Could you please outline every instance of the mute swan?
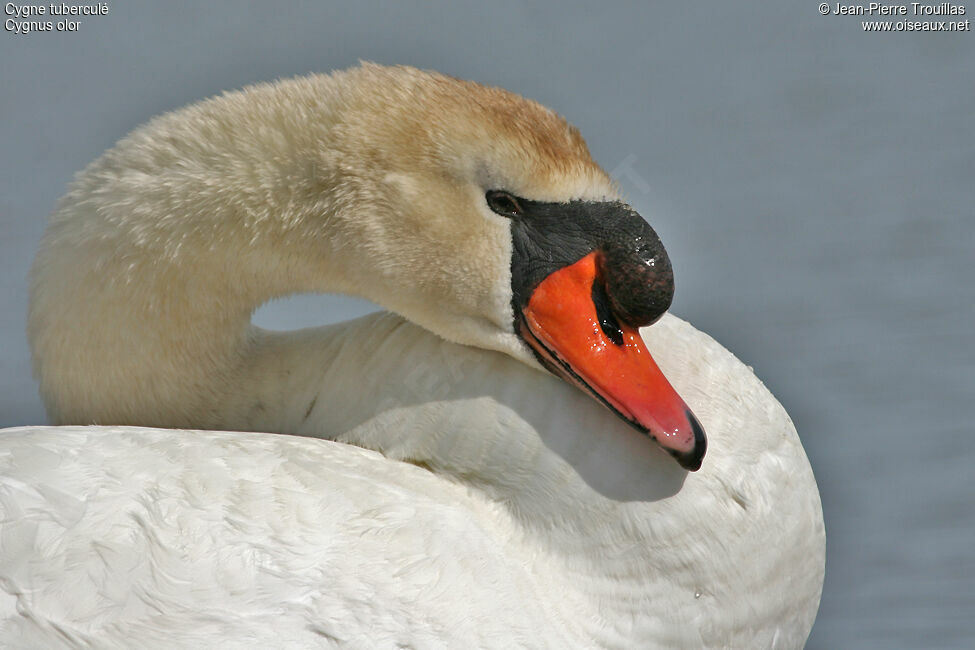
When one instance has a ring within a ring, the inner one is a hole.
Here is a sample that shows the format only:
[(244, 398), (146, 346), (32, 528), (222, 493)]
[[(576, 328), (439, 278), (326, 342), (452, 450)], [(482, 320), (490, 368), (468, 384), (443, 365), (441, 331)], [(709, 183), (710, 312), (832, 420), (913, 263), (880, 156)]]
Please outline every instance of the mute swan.
[[(575, 130), (547, 109), (508, 93), (418, 70), (365, 64), (349, 71), (251, 87), (165, 115), (132, 133), (80, 174), (54, 214), (32, 271), (29, 335), (42, 394), (54, 423), (130, 426), (24, 428), (5, 431), (0, 442), (2, 636), (25, 645), (319, 645), (339, 647), (798, 647), (815, 618), (823, 579), (824, 533), (816, 483), (788, 415), (749, 370), (712, 340), (665, 312), (672, 293), (669, 262), (653, 231), (623, 203)], [(339, 291), (365, 296), (396, 312), (313, 330), (276, 334), (250, 326), (250, 313), (265, 300), (297, 291)], [(305, 434), (341, 441), (241, 433), (140, 429), (130, 425)]]

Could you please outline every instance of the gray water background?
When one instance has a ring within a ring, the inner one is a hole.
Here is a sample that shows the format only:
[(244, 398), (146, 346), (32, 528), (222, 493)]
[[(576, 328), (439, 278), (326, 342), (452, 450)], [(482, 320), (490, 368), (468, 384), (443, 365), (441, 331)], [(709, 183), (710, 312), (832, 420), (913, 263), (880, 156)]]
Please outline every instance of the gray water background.
[[(617, 175), (634, 206), (657, 228), (674, 261), (679, 286), (673, 311), (711, 334), (753, 367), (791, 412), (821, 487), (828, 536), (827, 581), (809, 648), (966, 648), (975, 644), (975, 436), (973, 430), (975, 391), (975, 37), (970, 33), (863, 33), (858, 16), (820, 16), (817, 2), (673, 2), (670, 6), (494, 3), (111, 2), (108, 16), (82, 18), (78, 32), (0, 35), (0, 427), (45, 422), (30, 371), (24, 332), (27, 269), (49, 213), (74, 173), (134, 127), (160, 112), (251, 82), (346, 67), (360, 59), (411, 64), (509, 88), (553, 107), (582, 129), (597, 160)], [(257, 315), (262, 325), (289, 328), (340, 320), (374, 309), (367, 302), (335, 297), (303, 297), (271, 304)]]

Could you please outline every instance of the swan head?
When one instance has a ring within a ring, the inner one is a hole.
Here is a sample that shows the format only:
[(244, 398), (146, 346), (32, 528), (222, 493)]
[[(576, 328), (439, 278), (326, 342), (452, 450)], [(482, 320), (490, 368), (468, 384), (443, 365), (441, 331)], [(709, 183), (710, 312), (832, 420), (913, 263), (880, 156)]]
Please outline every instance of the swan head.
[(578, 130), (547, 108), (509, 92), (414, 69), (366, 65), (353, 71), (357, 111), (351, 112), (346, 132), (361, 147), (362, 177), (377, 179), (381, 197), (376, 212), (380, 219), (362, 226), (381, 229), (378, 238), (364, 233), (360, 240), (391, 248), (360, 257), (375, 266), (360, 273), (364, 283), (381, 284), (354, 288), (451, 341), (502, 351), (531, 365), (537, 363), (588, 393), (658, 443), (689, 470), (700, 467), (707, 443), (702, 427), (654, 363), (640, 337), (639, 328), (655, 322), (670, 306), (674, 289), (671, 264), (658, 236), (642, 217), (621, 200), (615, 184), (593, 160)]

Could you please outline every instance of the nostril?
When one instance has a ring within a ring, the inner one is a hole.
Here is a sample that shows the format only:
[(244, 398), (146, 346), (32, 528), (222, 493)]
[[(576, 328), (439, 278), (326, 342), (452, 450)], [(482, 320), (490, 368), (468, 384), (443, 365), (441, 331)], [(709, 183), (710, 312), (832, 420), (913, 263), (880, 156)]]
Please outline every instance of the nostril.
[(610, 301), (603, 283), (598, 276), (593, 280), (591, 292), (592, 298), (595, 308), (598, 321), (603, 332), (615, 345), (622, 346), (624, 341), (621, 326), (614, 316), (610, 305)]

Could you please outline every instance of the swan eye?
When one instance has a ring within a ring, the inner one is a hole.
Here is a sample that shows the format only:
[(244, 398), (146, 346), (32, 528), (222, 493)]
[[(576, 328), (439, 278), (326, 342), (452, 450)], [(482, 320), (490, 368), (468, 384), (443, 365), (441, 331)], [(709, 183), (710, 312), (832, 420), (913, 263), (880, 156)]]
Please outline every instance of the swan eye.
[(492, 190), (487, 192), (486, 199), (488, 206), (496, 213), (502, 216), (509, 217), (516, 217), (522, 215), (522, 208), (517, 198), (506, 192), (498, 190)]

